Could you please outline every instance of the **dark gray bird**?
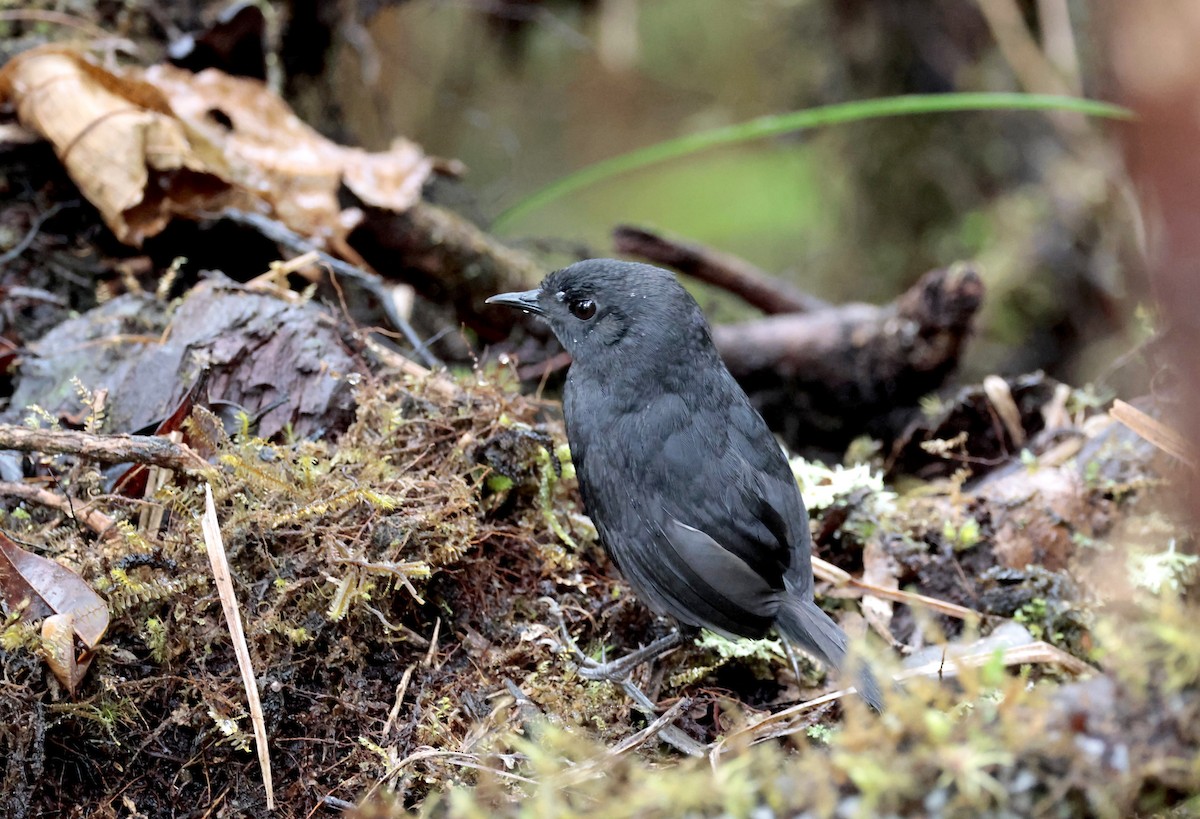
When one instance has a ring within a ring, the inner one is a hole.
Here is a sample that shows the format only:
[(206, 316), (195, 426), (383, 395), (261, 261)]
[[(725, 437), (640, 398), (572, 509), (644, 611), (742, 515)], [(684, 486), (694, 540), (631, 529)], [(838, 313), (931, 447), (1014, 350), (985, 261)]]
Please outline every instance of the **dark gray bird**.
[[(648, 265), (601, 259), (581, 262), (550, 274), (537, 290), (496, 295), (486, 301), (518, 308), (543, 316), (572, 358), (563, 399), (566, 429), (583, 499), (607, 552), (639, 597), (652, 608), (690, 627), (703, 627), (728, 637), (760, 638), (772, 628), (834, 669), (845, 666), (848, 637), (814, 602), (810, 531), (803, 502), (791, 469), (766, 424), (719, 358), (706, 320), (697, 303), (669, 272)], [(858, 691), (876, 711), (882, 708), (879, 688), (864, 665), (857, 672)]]

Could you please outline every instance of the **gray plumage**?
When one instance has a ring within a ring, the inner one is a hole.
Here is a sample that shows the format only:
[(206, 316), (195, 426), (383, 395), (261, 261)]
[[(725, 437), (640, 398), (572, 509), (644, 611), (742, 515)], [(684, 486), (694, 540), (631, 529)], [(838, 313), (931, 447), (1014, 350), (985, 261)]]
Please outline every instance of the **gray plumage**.
[[(572, 358), (564, 396), (566, 429), (583, 499), (608, 553), (638, 596), (651, 607), (687, 625), (703, 627), (728, 637), (761, 637), (773, 627), (801, 648), (836, 669), (845, 666), (847, 637), (814, 602), (810, 536), (806, 512), (792, 470), (767, 426), (719, 358), (700, 307), (670, 273), (652, 266), (609, 260), (589, 260), (550, 274), (538, 290), (494, 297), (490, 300), (542, 314)], [(881, 709), (880, 689), (864, 665), (856, 674), (860, 694), (877, 710)]]

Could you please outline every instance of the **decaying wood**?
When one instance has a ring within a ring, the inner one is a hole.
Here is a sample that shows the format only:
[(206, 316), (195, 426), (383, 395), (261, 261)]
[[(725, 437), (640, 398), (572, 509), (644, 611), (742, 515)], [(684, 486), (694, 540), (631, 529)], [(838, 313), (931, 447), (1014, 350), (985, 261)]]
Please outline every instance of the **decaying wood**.
[(743, 259), (694, 243), (662, 236), (646, 229), (623, 225), (613, 231), (615, 249), (620, 253), (637, 256), (653, 263), (666, 266), (737, 295), (749, 304), (769, 314), (813, 312), (828, 308), (829, 304), (771, 276)]
[[(350, 350), (346, 327), (321, 306), (309, 301), (285, 299), (241, 286), (216, 274), (194, 287), (167, 315), (167, 306), (153, 298), (126, 293), (78, 317), (62, 322), (29, 347), (10, 407), (37, 405), (53, 416), (78, 410), (78, 400), (70, 386), (70, 377), (82, 374), (91, 389), (108, 389), (107, 429), (141, 431), (171, 414), (200, 372), (208, 371), (208, 390), (201, 403), (214, 402), (232, 412), (243, 411), (257, 426), (256, 432), (268, 438), (287, 428), (300, 437), (344, 428), (355, 412), (353, 379), (366, 374), (366, 364)], [(11, 408), (0, 420), (18, 421), (19, 411)]]
[(786, 314), (714, 328), (714, 339), (728, 368), (749, 392), (770, 425), (794, 445), (818, 443), (837, 449), (871, 422), (899, 407), (914, 407), (920, 398), (939, 386), (956, 364), (972, 320), (982, 300), (984, 288), (978, 273), (968, 265), (931, 271), (889, 305), (847, 304), (807, 314)]
[(425, 297), (454, 306), (460, 320), (477, 330), (485, 340), (495, 341), (504, 337), (512, 327), (511, 311), (484, 307), (483, 300), (492, 294), (536, 288), (547, 271), (531, 257), (502, 243), (458, 214), (422, 201), (400, 214), (370, 208), (362, 225), (349, 235), (349, 243), (371, 266), (383, 275), (406, 281)]

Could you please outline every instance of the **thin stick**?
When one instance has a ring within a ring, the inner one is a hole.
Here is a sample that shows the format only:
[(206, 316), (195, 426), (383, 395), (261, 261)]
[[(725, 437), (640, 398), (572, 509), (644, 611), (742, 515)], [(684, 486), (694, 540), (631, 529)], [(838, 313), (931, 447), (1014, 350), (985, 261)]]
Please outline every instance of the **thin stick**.
[(381, 735), (385, 738), (389, 736), (398, 718), (402, 703), (411, 679), (412, 674), (415, 668), (415, 664), (410, 664), (406, 669), (399, 684), (397, 686), (393, 708), (390, 710), (388, 718)]
[(413, 377), (423, 379), (426, 386), (438, 397), (451, 400), (462, 396), (463, 390), (452, 379), (435, 373), (431, 370), (389, 349), (370, 337), (364, 338), (365, 346), (385, 364), (393, 367), (402, 373)]
[[(539, 600), (548, 604), (552, 616), (556, 619), (561, 640), (559, 648), (568, 651), (581, 666), (593, 662), (578, 646), (570, 634), (564, 617), (557, 601), (549, 597), (543, 597)], [(665, 743), (688, 755), (699, 757), (704, 755), (704, 747), (676, 726), (668, 723), (656, 732)], [(619, 684), (643, 714), (650, 718), (657, 718), (657, 705), (627, 677)]]
[(145, 463), (192, 474), (212, 471), (211, 465), (186, 444), (174, 443), (163, 437), (121, 434), (101, 435), (69, 430), (37, 430), (17, 425), (0, 424), (0, 450), (8, 449), (20, 451), (78, 455), (104, 463)]
[(776, 279), (743, 259), (694, 243), (665, 237), (644, 229), (622, 224), (613, 230), (615, 248), (621, 253), (639, 256), (655, 263), (672, 267), (684, 274), (713, 285), (740, 297), (749, 304), (769, 314), (816, 311), (829, 307), (828, 303), (802, 292), (786, 282)]
[(686, 697), (679, 700), (656, 719), (641, 730), (623, 740), (607, 752), (609, 757), (615, 757), (623, 755), (643, 745), (673, 723), (676, 718), (687, 708), (691, 706), (691, 699)]
[(432, 636), (429, 641), (429, 647), (423, 662), (424, 667), (431, 668), (436, 660), (438, 651), (438, 644), (441, 620), (439, 615), (435, 620), (435, 624)]
[(375, 297), (389, 322), (401, 333), (429, 368), (445, 367), (430, 351), (408, 322), (399, 312), (387, 292), (381, 277), (377, 274), (348, 263), (319, 249), (310, 240), (291, 230), (280, 222), (262, 214), (228, 209), (222, 213), (223, 218), (254, 228), (267, 238), (295, 253), (303, 254), (307, 258), (315, 258), (325, 265), (335, 274), (354, 281), (367, 292)]
[[(854, 692), (854, 687), (832, 692), (772, 714), (755, 724), (736, 731), (709, 745), (709, 762), (715, 767), (720, 755), (730, 743), (740, 738), (747, 738), (751, 744), (795, 733), (802, 729), (793, 725), (780, 725), (805, 712), (840, 699)], [(1075, 657), (1043, 641), (1037, 641), (1029, 644), (1004, 648), (1000, 662), (1005, 666), (1043, 664), (1057, 665), (1067, 672), (1077, 676), (1094, 673), (1096, 669)], [(956, 676), (962, 668), (984, 666), (995, 661), (996, 653), (994, 649), (934, 660), (916, 668), (906, 670), (894, 676), (892, 680), (898, 682), (917, 677), (937, 677)]]
[(120, 540), (120, 533), (113, 519), (101, 512), (84, 508), (75, 509), (67, 498), (42, 487), (24, 483), (0, 481), (0, 497), (11, 497), (39, 504), (59, 511), (68, 517), (73, 518), (106, 540)]
[(267, 810), (274, 810), (274, 803), (271, 764), (264, 718), (252, 663), (239, 612), (226, 553), (221, 535), (210, 486), (205, 483), (205, 511), (201, 522), (206, 548), (237, 660), (246, 694), (255, 735), (258, 758), (267, 800)]
[(1183, 437), (1172, 428), (1122, 400), (1116, 398), (1109, 412), (1111, 417), (1123, 424), (1145, 440), (1194, 469), (1196, 465), (1191, 448)]
[[(1003, 662), (1004, 666), (1039, 664), (1057, 665), (1067, 672), (1079, 676), (1096, 673), (1096, 669), (1087, 663), (1044, 641), (1037, 641), (1028, 644), (1010, 647), (1003, 649)], [(894, 678), (899, 681), (921, 676), (957, 676), (959, 669), (966, 667), (982, 667), (995, 659), (995, 649), (983, 651), (940, 659), (915, 668), (905, 670)], [(947, 666), (945, 659), (952, 660)]]
[[(701, 758), (704, 754), (704, 746), (685, 733), (683, 730), (672, 724), (665, 724), (657, 729), (655, 733), (665, 742), (680, 751), (690, 756)], [(628, 696), (634, 701), (635, 705), (646, 717), (657, 717), (657, 705), (628, 678), (618, 683)]]
[(891, 589), (858, 579), (841, 569), (815, 556), (811, 559), (815, 576), (840, 588), (849, 588), (876, 597), (910, 605), (928, 608), (945, 615), (965, 620), (974, 619), (983, 620), (986, 615), (973, 609), (917, 593)]

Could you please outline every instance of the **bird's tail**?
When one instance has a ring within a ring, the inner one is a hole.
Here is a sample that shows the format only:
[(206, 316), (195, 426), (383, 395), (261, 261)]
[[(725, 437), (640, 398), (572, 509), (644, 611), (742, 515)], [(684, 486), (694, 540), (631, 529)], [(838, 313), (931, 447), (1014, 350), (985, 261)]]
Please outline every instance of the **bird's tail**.
[[(794, 595), (788, 595), (783, 601), (777, 613), (776, 626), (783, 636), (796, 644), (803, 650), (815, 656), (827, 665), (840, 671), (844, 669), (847, 657), (848, 638), (842, 629), (822, 610), (811, 600), (806, 600)], [(873, 674), (867, 665), (859, 663), (857, 668), (856, 687), (859, 694), (877, 712), (883, 712), (882, 695)]]

